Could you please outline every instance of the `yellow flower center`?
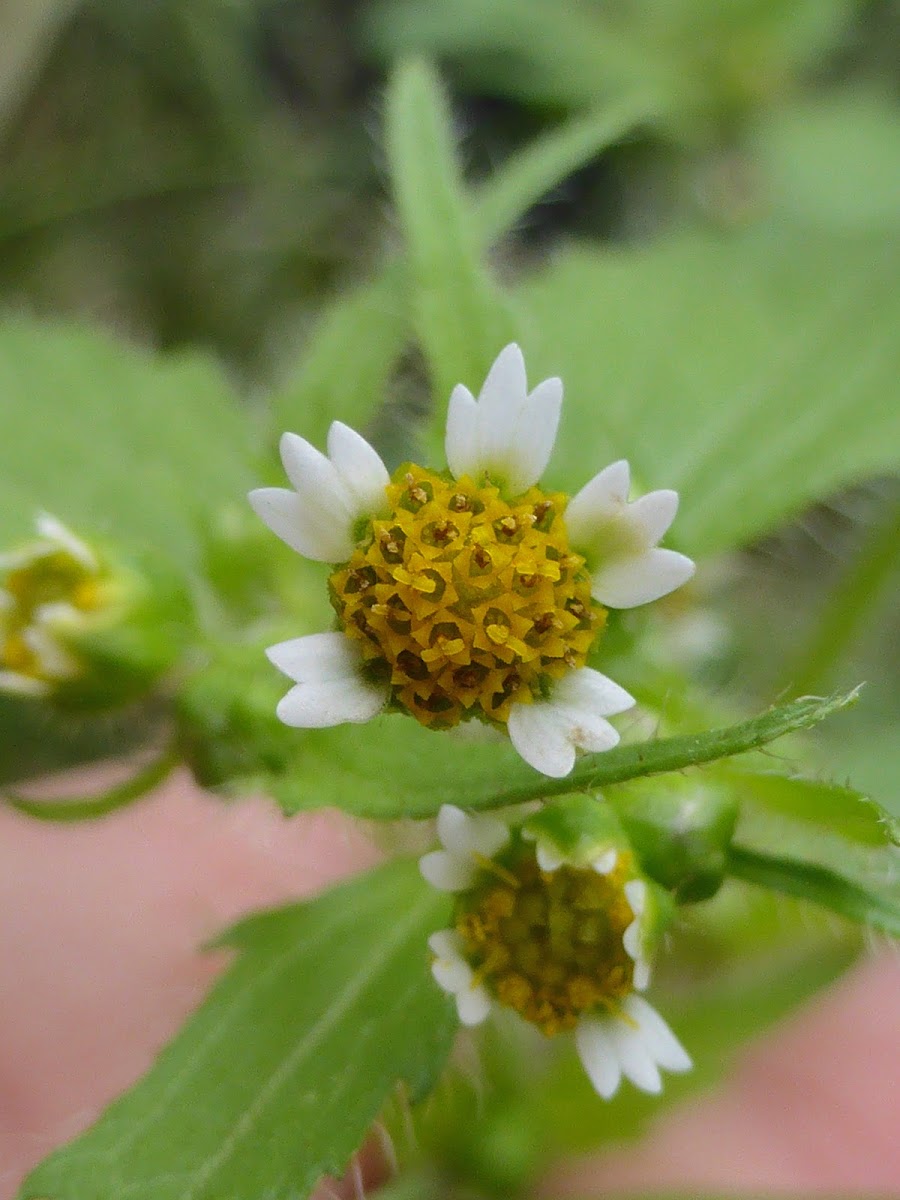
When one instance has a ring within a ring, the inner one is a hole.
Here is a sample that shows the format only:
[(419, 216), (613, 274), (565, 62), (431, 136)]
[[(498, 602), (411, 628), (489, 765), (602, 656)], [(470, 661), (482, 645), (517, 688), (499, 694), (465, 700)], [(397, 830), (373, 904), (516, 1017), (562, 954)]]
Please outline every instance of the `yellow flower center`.
[(582, 665), (606, 617), (606, 611), (592, 602), (583, 558), (569, 549), (563, 514), (567, 497), (533, 488), (510, 503), (490, 481), (479, 486), (466, 476), (454, 481), (415, 466), (400, 469), (387, 491), (392, 513), (369, 523), (351, 559), (329, 578), (331, 597), (345, 633), (359, 643), (373, 673), (390, 681), (393, 699), (426, 726), (447, 728), (472, 715), (505, 724), (512, 704), (541, 696), (551, 681)]
[(615, 870), (603, 876), (589, 868), (563, 866), (552, 872), (540, 871), (532, 846), (521, 843), (498, 862), (488, 862), (475, 888), (459, 898), (455, 923), (467, 957), (478, 978), (501, 1003), (516, 1010), (548, 1036), (574, 1028), (580, 1016), (600, 1008), (613, 1009), (632, 991), (633, 961), (623, 946), (623, 933), (635, 917), (624, 893), (624, 883), (634, 875), (630, 854), (620, 853)]
[(104, 588), (97, 575), (65, 550), (52, 550), (10, 570), (1, 586), (12, 602), (0, 619), (0, 668), (37, 679), (45, 680), (47, 673), (39, 655), (29, 644), (26, 635), (37, 619), (37, 610), (47, 604), (64, 603), (85, 614), (97, 611), (107, 602)]

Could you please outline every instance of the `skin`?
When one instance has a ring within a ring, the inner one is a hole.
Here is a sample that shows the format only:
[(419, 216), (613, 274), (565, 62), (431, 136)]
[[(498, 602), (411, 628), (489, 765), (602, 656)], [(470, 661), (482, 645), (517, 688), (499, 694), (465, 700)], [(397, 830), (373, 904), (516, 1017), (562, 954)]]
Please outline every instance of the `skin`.
[[(54, 827), (0, 808), (0, 1180), (0, 1200), (11, 1200), (24, 1174), (48, 1152), (89, 1125), (102, 1107), (136, 1080), (202, 997), (225, 960), (196, 948), (242, 912), (316, 892), (342, 876), (375, 863), (378, 855), (361, 829), (334, 812), (285, 819), (264, 800), (227, 805), (196, 790), (184, 774), (176, 774), (151, 797), (93, 824)], [(900, 1143), (896, 1137), (896, 1081), (900, 1047), (900, 963), (888, 953), (870, 960), (768, 1038), (748, 1050), (725, 1088), (664, 1118), (642, 1146), (559, 1168), (541, 1192), (562, 1199), (650, 1189), (804, 1192), (900, 1192)], [(111, 782), (86, 773), (64, 780), (65, 790), (82, 791)], [(352, 1196), (352, 1179), (321, 1195)]]

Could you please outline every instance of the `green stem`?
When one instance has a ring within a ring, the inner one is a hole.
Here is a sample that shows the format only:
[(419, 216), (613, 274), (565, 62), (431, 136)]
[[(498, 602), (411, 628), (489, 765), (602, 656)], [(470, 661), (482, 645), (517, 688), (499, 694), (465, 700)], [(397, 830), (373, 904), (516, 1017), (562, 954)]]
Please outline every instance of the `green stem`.
[(163, 781), (180, 761), (180, 757), (172, 750), (167, 750), (161, 757), (140, 770), (126, 781), (107, 790), (90, 796), (52, 800), (31, 799), (9, 792), (3, 798), (6, 803), (17, 811), (36, 819), (58, 823), (68, 823), (99, 818), (119, 809), (142, 797)]
[(792, 695), (801, 695), (827, 685), (833, 670), (852, 646), (872, 606), (895, 572), (900, 561), (900, 497), (892, 502), (878, 521), (871, 527), (854, 563), (827, 599), (812, 635), (793, 663), (786, 683)]
[(785, 858), (770, 856), (733, 844), (728, 853), (727, 873), (746, 882), (803, 899), (827, 908), (853, 921), (880, 929), (900, 938), (900, 898), (873, 892), (823, 867)]
[(679, 770), (747, 752), (760, 747), (788, 733), (808, 728), (856, 701), (859, 692), (855, 690), (826, 699), (807, 697), (773, 708), (759, 716), (727, 728), (619, 746), (602, 753), (586, 756), (578, 762), (570, 775), (560, 779), (538, 779), (497, 792), (492, 790), (489, 796), (471, 796), (468, 803), (475, 808), (499, 807), (613, 784), (644, 776)]

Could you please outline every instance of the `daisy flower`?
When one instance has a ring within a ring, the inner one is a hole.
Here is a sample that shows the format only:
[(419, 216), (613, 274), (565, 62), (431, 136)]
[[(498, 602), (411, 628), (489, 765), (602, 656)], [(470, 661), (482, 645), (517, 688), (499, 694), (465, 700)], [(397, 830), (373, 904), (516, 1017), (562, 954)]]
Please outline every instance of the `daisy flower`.
[(281, 457), (292, 488), (263, 488), (250, 493), (250, 503), (269, 528), (300, 554), (332, 565), (329, 590), (339, 629), (281, 643), (269, 649), (269, 657), (295, 684), (277, 707), (284, 723), (305, 728), (366, 721), (386, 708), (405, 711), (429, 728), (442, 729), (475, 717), (505, 731), (524, 761), (554, 778), (569, 774), (579, 751), (598, 752), (616, 745), (620, 736), (607, 719), (630, 708), (635, 701), (623, 688), (585, 664), (612, 607), (627, 608), (654, 600), (685, 582), (695, 569), (688, 557), (656, 546), (676, 514), (677, 493), (656, 490), (630, 503), (628, 463), (618, 462), (600, 472), (572, 498), (538, 487), (555, 439), (562, 402), (562, 381), (548, 378), (529, 392), (521, 350), (512, 344), (498, 354), (477, 399), (461, 384), (450, 396), (445, 443), (448, 470), (437, 471), (406, 463), (390, 476), (378, 454), (359, 434), (337, 421), (330, 428), (325, 455), (294, 433), (281, 438)]
[[(443, 849), (424, 856), (419, 865), (423, 875), (433, 886), (456, 895), (453, 927), (431, 935), (432, 975), (443, 990), (454, 997), (461, 1023), (475, 1026), (486, 1019), (495, 1005), (511, 1008), (547, 1036), (571, 1033), (583, 1066), (597, 1093), (608, 1100), (616, 1093), (623, 1077), (645, 1092), (658, 1093), (663, 1085), (659, 1069), (675, 1072), (690, 1070), (691, 1060), (663, 1018), (639, 993), (648, 986), (656, 919), (653, 896), (626, 846), (595, 838), (567, 850), (541, 826), (541, 817), (512, 832), (493, 817), (469, 816), (456, 807), (444, 805), (439, 813), (438, 830)], [(495, 847), (492, 856), (481, 852), (488, 846)]]

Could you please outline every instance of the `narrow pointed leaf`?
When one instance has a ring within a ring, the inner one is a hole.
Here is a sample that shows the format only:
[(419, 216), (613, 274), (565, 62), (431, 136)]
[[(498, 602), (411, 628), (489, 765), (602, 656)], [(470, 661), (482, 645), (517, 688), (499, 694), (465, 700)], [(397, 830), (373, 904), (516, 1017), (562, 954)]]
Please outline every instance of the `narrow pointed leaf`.
[(427, 971), (426, 936), (447, 919), (445, 908), (423, 885), (414, 863), (402, 861), (380, 868), (309, 902), (250, 917), (225, 936), (223, 944), (237, 949), (240, 956), (148, 1075), (100, 1118), (94, 1127), (35, 1170), (22, 1188), (20, 1200), (165, 1200), (252, 1200), (308, 1196), (322, 1173), (341, 1173), (398, 1080), (404, 1080), (414, 1097), (430, 1086), (448, 1054), (457, 1021)]

